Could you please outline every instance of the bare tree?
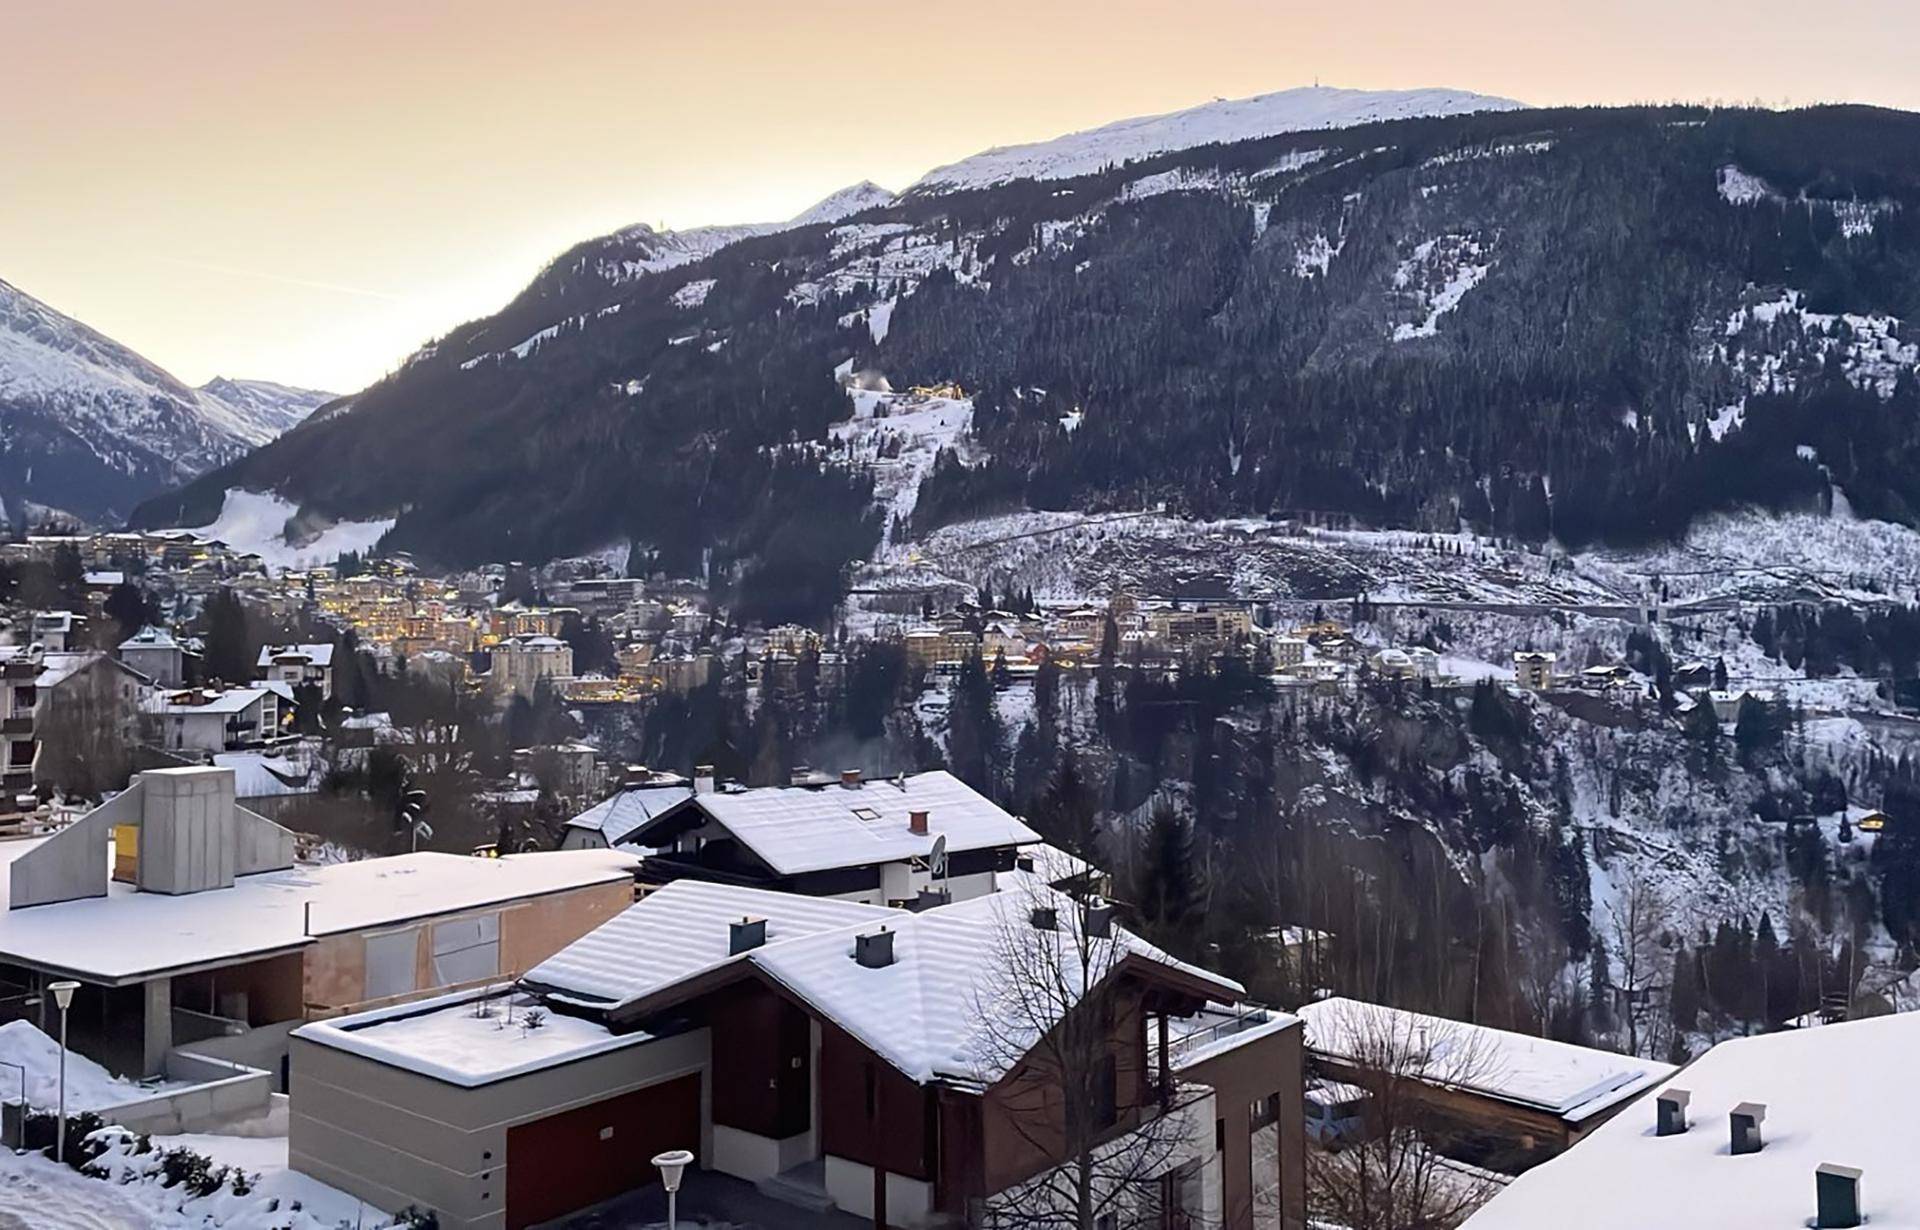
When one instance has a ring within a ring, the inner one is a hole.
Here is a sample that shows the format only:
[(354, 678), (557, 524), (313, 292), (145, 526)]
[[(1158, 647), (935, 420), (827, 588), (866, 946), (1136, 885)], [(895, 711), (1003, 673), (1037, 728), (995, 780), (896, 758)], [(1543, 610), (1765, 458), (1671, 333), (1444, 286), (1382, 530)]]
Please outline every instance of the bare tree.
[(35, 727), (42, 744), (36, 777), (68, 795), (97, 801), (104, 792), (124, 788), (132, 771), (132, 752), (137, 711), (110, 660), (102, 657), (81, 668), (40, 697)]
[(1641, 1056), (1643, 1042), (1650, 1046), (1658, 1040), (1652, 1035), (1667, 1013), (1657, 1011), (1658, 976), (1671, 968), (1671, 959), (1661, 959), (1670, 944), (1672, 916), (1671, 903), (1661, 889), (1642, 877), (1634, 877), (1616, 901), (1609, 904), (1609, 948), (1617, 980), (1612, 981), (1627, 1029), (1627, 1052)]
[(997, 1230), (1096, 1230), (1100, 1227), (1197, 1226), (1202, 1222), (1179, 1207), (1183, 1163), (1197, 1156), (1199, 1124), (1185, 1109), (1190, 1098), (1162, 1076), (1158, 1053), (1147, 1045), (1142, 997), (1114, 972), (1131, 951), (1151, 952), (1148, 945), (1107, 920), (1104, 905), (1079, 906), (1066, 895), (1039, 888), (1026, 894), (1000, 894), (995, 935), (994, 984), (975, 990), (980, 1042), (975, 1062), (994, 1110), (1015, 1134), (1036, 1172), (1025, 1181), (987, 1199), (984, 1224)]
[(1353, 1230), (1452, 1230), (1495, 1193), (1499, 1182), (1483, 1171), (1448, 1159), (1434, 1146), (1446, 1126), (1432, 1099), (1433, 1087), (1481, 1083), (1495, 1076), (1499, 1061), (1470, 1026), (1350, 1000), (1331, 1026), (1336, 1037), (1314, 1037), (1315, 1048), (1336, 1055), (1365, 1091), (1365, 1138), (1309, 1148), (1306, 1177), (1310, 1220)]

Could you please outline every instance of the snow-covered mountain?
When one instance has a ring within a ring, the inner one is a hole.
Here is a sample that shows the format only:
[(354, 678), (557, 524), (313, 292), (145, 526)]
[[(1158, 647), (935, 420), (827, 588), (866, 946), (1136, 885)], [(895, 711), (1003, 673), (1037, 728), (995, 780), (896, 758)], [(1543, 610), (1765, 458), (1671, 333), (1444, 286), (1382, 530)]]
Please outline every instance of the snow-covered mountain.
[(249, 445), (263, 444), (295, 426), (323, 404), (337, 399), (338, 395), (331, 392), (290, 386), (270, 381), (217, 377), (196, 389), (209, 412)]
[(1037, 143), (995, 148), (929, 172), (907, 190), (909, 194), (932, 194), (990, 187), (1020, 179), (1045, 180), (1071, 178), (1158, 154), (1213, 144), (1239, 141), (1289, 132), (1342, 128), (1383, 120), (1521, 109), (1526, 105), (1510, 99), (1450, 89), (1371, 91), (1316, 86), (1298, 88), (1242, 99), (1218, 100), (1166, 114), (1132, 118)]
[(202, 389), (191, 388), (145, 357), (0, 280), (0, 499), (9, 518), (25, 520), (48, 508), (97, 522), (121, 519), (139, 499), (225, 463), (273, 437), (332, 395), (260, 382), (217, 380)]
[(790, 219), (778, 222), (704, 226), (682, 230), (660, 230), (644, 223), (630, 226), (576, 248), (555, 262), (555, 266), (586, 261), (610, 282), (666, 271), (700, 260), (740, 241), (809, 226), (835, 223), (866, 210), (892, 204), (895, 195), (868, 180), (833, 193)]

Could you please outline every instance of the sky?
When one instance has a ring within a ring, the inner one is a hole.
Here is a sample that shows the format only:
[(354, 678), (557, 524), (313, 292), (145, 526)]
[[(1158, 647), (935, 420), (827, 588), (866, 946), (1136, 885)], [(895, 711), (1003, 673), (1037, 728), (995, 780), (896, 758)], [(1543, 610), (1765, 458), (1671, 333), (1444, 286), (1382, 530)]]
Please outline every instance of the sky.
[(222, 374), (353, 392), (453, 325), (495, 310), (571, 243), (636, 222), (676, 226), (781, 219), (862, 178), (899, 190), (927, 170), (990, 146), (1036, 140), (1130, 116), (1310, 84), (1376, 88), (1454, 87), (1546, 105), (1687, 100), (1795, 105), (1847, 100), (1920, 110), (1920, 4), (1856, 0), (1744, 0), (1734, 17), (1722, 0), (1371, 0), (1367, 5), (1220, 0), (1060, 2), (1021, 0), (743, 2), (335, 0), (322, 4), (211, 0), (0, 0), (5, 100), (0, 106), (0, 277), (124, 343), (194, 384)]

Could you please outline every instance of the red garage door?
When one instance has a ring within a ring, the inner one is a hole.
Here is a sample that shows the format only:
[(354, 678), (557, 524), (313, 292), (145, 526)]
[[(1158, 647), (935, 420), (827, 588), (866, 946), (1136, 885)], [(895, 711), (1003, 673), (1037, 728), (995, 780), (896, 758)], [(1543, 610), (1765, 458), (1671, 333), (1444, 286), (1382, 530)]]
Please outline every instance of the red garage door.
[(571, 1213), (659, 1179), (649, 1160), (660, 1152), (681, 1148), (699, 1151), (701, 1077), (694, 1074), (509, 1128), (507, 1137), (506, 1230), (518, 1230)]

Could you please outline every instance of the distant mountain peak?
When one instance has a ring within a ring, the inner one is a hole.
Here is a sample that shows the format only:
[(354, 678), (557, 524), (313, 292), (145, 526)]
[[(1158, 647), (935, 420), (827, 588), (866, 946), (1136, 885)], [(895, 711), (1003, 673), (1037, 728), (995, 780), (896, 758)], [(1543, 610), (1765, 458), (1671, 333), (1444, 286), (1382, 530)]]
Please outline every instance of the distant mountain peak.
[(868, 209), (890, 205), (895, 199), (895, 194), (869, 180), (864, 180), (831, 194), (811, 207), (794, 216), (786, 226), (793, 227), (837, 222)]
[(1371, 91), (1312, 85), (1241, 99), (1220, 99), (1165, 114), (1131, 118), (1039, 142), (994, 148), (929, 172), (907, 190), (908, 194), (933, 194), (989, 187), (1020, 179), (1063, 179), (1096, 172), (1104, 167), (1197, 146), (1259, 138), (1289, 132), (1341, 128), (1384, 120), (1523, 109), (1526, 105), (1511, 99), (1449, 89)]

